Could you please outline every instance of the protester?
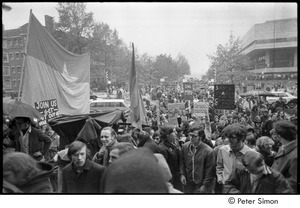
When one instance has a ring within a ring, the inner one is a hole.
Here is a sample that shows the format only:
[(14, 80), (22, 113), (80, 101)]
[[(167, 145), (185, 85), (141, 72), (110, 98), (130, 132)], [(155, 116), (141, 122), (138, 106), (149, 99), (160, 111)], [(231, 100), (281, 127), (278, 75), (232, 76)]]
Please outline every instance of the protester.
[(212, 148), (205, 144), (202, 140), (205, 136), (204, 129), (198, 127), (190, 128), (190, 136), (191, 140), (183, 145), (182, 150), (180, 167), (181, 173), (181, 181), (184, 186), (184, 193), (212, 193), (212, 189), (211, 185), (214, 178), (215, 165), (215, 161), (213, 152)]
[(271, 167), (274, 161), (275, 155), (276, 157), (276, 152), (272, 150), (274, 144), (275, 144), (273, 140), (271, 138), (264, 136), (259, 138), (258, 138), (256, 142), (256, 151), (258, 152), (262, 155), (265, 162), (269, 167)]
[(109, 164), (113, 163), (116, 160), (122, 155), (127, 152), (133, 149), (135, 149), (134, 145), (132, 143), (128, 142), (121, 142), (116, 144), (112, 147), (112, 148), (110, 152), (109, 159), (110, 157), (109, 162)]
[(170, 169), (172, 176), (171, 182), (175, 189), (177, 189), (181, 191), (183, 190), (182, 185), (180, 179), (181, 174), (180, 173), (180, 149), (179, 144), (176, 143), (177, 137), (173, 125), (166, 124), (160, 127), (160, 136), (162, 141), (159, 145), (159, 146), (161, 153), (165, 158)]
[(149, 148), (153, 153), (161, 153), (159, 146), (151, 139), (149, 134), (147, 132), (141, 131), (142, 132), (138, 133), (137, 138), (137, 146), (138, 148), (143, 147)]
[(24, 153), (28, 154), (34, 158), (39, 161), (44, 161), (51, 144), (51, 140), (49, 136), (45, 134), (39, 129), (37, 129), (31, 126), (31, 122), (30, 118), (26, 117), (17, 117), (15, 118), (16, 122), (16, 126), (17, 126), (19, 130), (16, 134), (16, 151), (24, 152)]
[(3, 193), (53, 193), (53, 189), (50, 182), (50, 176), (53, 174), (54, 170), (53, 166), (44, 162), (37, 161), (29, 155), (22, 152), (11, 152), (4, 155), (3, 160), (3, 181), (5, 182), (3, 188)]
[(62, 171), (62, 182), (63, 180), (62, 189), (62, 193), (100, 193), (101, 183), (101, 179), (105, 169), (105, 167), (93, 162), (88, 159), (87, 150), (87, 145), (84, 143), (79, 141), (75, 141), (70, 144), (68, 151), (68, 158), (70, 159), (71, 163), (66, 166)]
[(224, 185), (234, 171), (237, 166), (238, 165), (242, 165), (241, 162), (242, 157), (246, 152), (250, 151), (254, 151), (246, 145), (245, 146), (244, 141), (246, 137), (246, 127), (242, 124), (233, 124), (224, 128), (223, 133), (224, 131), (224, 136), (226, 136), (229, 140), (229, 145), (222, 146), (219, 150), (218, 152), (216, 168), (217, 180), (218, 183)]
[(248, 151), (243, 155), (242, 160), (243, 166), (238, 166), (230, 177), (225, 184), (225, 193), (236, 194), (250, 194), (254, 193), (259, 194), (280, 194), (291, 193), (291, 188), (289, 184), (286, 179), (282, 175), (282, 174), (275, 170), (267, 166), (264, 162), (263, 156), (259, 153), (255, 151)]
[(273, 162), (272, 168), (280, 172), (288, 181), (292, 188), (293, 192), (293, 193), (297, 193), (297, 163), (298, 165), (297, 157), (298, 159), (297, 150), (297, 146), (296, 127), (294, 124), (289, 121), (285, 120), (281, 120), (277, 122), (276, 123), (274, 128), (277, 136), (282, 145), (277, 154), (275, 157), (274, 164)]
[(97, 163), (106, 167), (109, 165), (109, 158), (110, 152), (114, 145), (116, 145), (118, 142), (116, 138), (116, 131), (111, 127), (106, 127), (101, 130), (101, 141), (103, 145), (99, 151), (93, 156), (92, 161)]

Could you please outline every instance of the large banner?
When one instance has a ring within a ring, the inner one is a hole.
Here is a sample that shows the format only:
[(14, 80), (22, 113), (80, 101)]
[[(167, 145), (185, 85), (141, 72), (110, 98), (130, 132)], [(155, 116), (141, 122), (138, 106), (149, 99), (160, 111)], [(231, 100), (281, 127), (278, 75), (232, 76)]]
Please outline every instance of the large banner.
[(215, 109), (235, 110), (235, 85), (233, 84), (221, 84), (219, 85), (214, 85), (214, 99)]
[(184, 82), (183, 85), (185, 100), (188, 100), (193, 101), (193, 83), (188, 82)]
[(45, 100), (51, 100), (56, 99), (59, 107), (59, 114), (73, 115), (78, 114), (85, 114), (89, 113), (90, 81), (90, 57), (89, 53), (78, 55), (69, 52), (62, 47), (48, 32), (40, 23), (31, 12), (29, 23), (29, 29), (27, 47), (23, 77), (21, 81), (21, 101), (32, 106), (37, 102)]

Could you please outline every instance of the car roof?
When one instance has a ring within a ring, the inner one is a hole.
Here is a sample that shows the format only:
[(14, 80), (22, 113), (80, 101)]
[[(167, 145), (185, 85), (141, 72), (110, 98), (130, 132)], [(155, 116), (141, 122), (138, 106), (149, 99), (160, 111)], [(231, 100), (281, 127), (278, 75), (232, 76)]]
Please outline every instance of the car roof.
[(103, 99), (99, 98), (95, 100), (91, 100), (91, 103), (98, 102), (125, 102), (125, 100), (123, 99)]

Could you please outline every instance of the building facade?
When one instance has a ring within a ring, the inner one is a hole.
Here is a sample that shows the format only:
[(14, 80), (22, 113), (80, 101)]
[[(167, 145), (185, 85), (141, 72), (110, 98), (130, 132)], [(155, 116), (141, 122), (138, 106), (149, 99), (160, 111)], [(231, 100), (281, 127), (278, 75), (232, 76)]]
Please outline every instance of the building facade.
[(288, 87), (297, 84), (297, 37), (298, 39), (297, 30), (297, 18), (291, 18), (289, 19), (283, 19), (272, 21), (267, 21), (261, 24), (255, 24), (242, 38), (242, 52), (250, 58), (255, 69), (249, 71), (254, 75), (249, 79), (258, 80), (266, 84), (265, 86), (271, 83), (283, 83)]

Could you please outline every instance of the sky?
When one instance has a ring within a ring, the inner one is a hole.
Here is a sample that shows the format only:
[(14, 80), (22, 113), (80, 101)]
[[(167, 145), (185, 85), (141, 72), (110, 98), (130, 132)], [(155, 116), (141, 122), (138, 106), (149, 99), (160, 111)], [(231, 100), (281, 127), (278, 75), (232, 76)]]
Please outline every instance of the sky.
[[(119, 36), (127, 46), (133, 41), (138, 54), (146, 53), (153, 57), (163, 54), (171, 55), (174, 60), (180, 54), (186, 58), (190, 66), (191, 74), (196, 76), (205, 74), (210, 66), (210, 61), (207, 55), (212, 55), (216, 52), (218, 44), (225, 45), (229, 40), (230, 32), (237, 38), (242, 38), (255, 24), (259, 24), (271, 20), (290, 18), (297, 18), (297, 3), (243, 3), (207, 3), (193, 2), (189, 3), (179, 2), (157, 3), (149, 2), (139, 3), (133, 2), (123, 3), (100, 3), (92, 2), (87, 4), (86, 12), (93, 12), (94, 21), (103, 22), (109, 25), (111, 29), (117, 29)], [(44, 15), (52, 16), (57, 23), (58, 21), (58, 13), (56, 9), (58, 3), (51, 2), (45, 3), (32, 2), (28, 3), (5, 3), (13, 8), (2, 13), (2, 19), (5, 30), (17, 28), (27, 23), (29, 19), (30, 8), (43, 26), (45, 24)]]

